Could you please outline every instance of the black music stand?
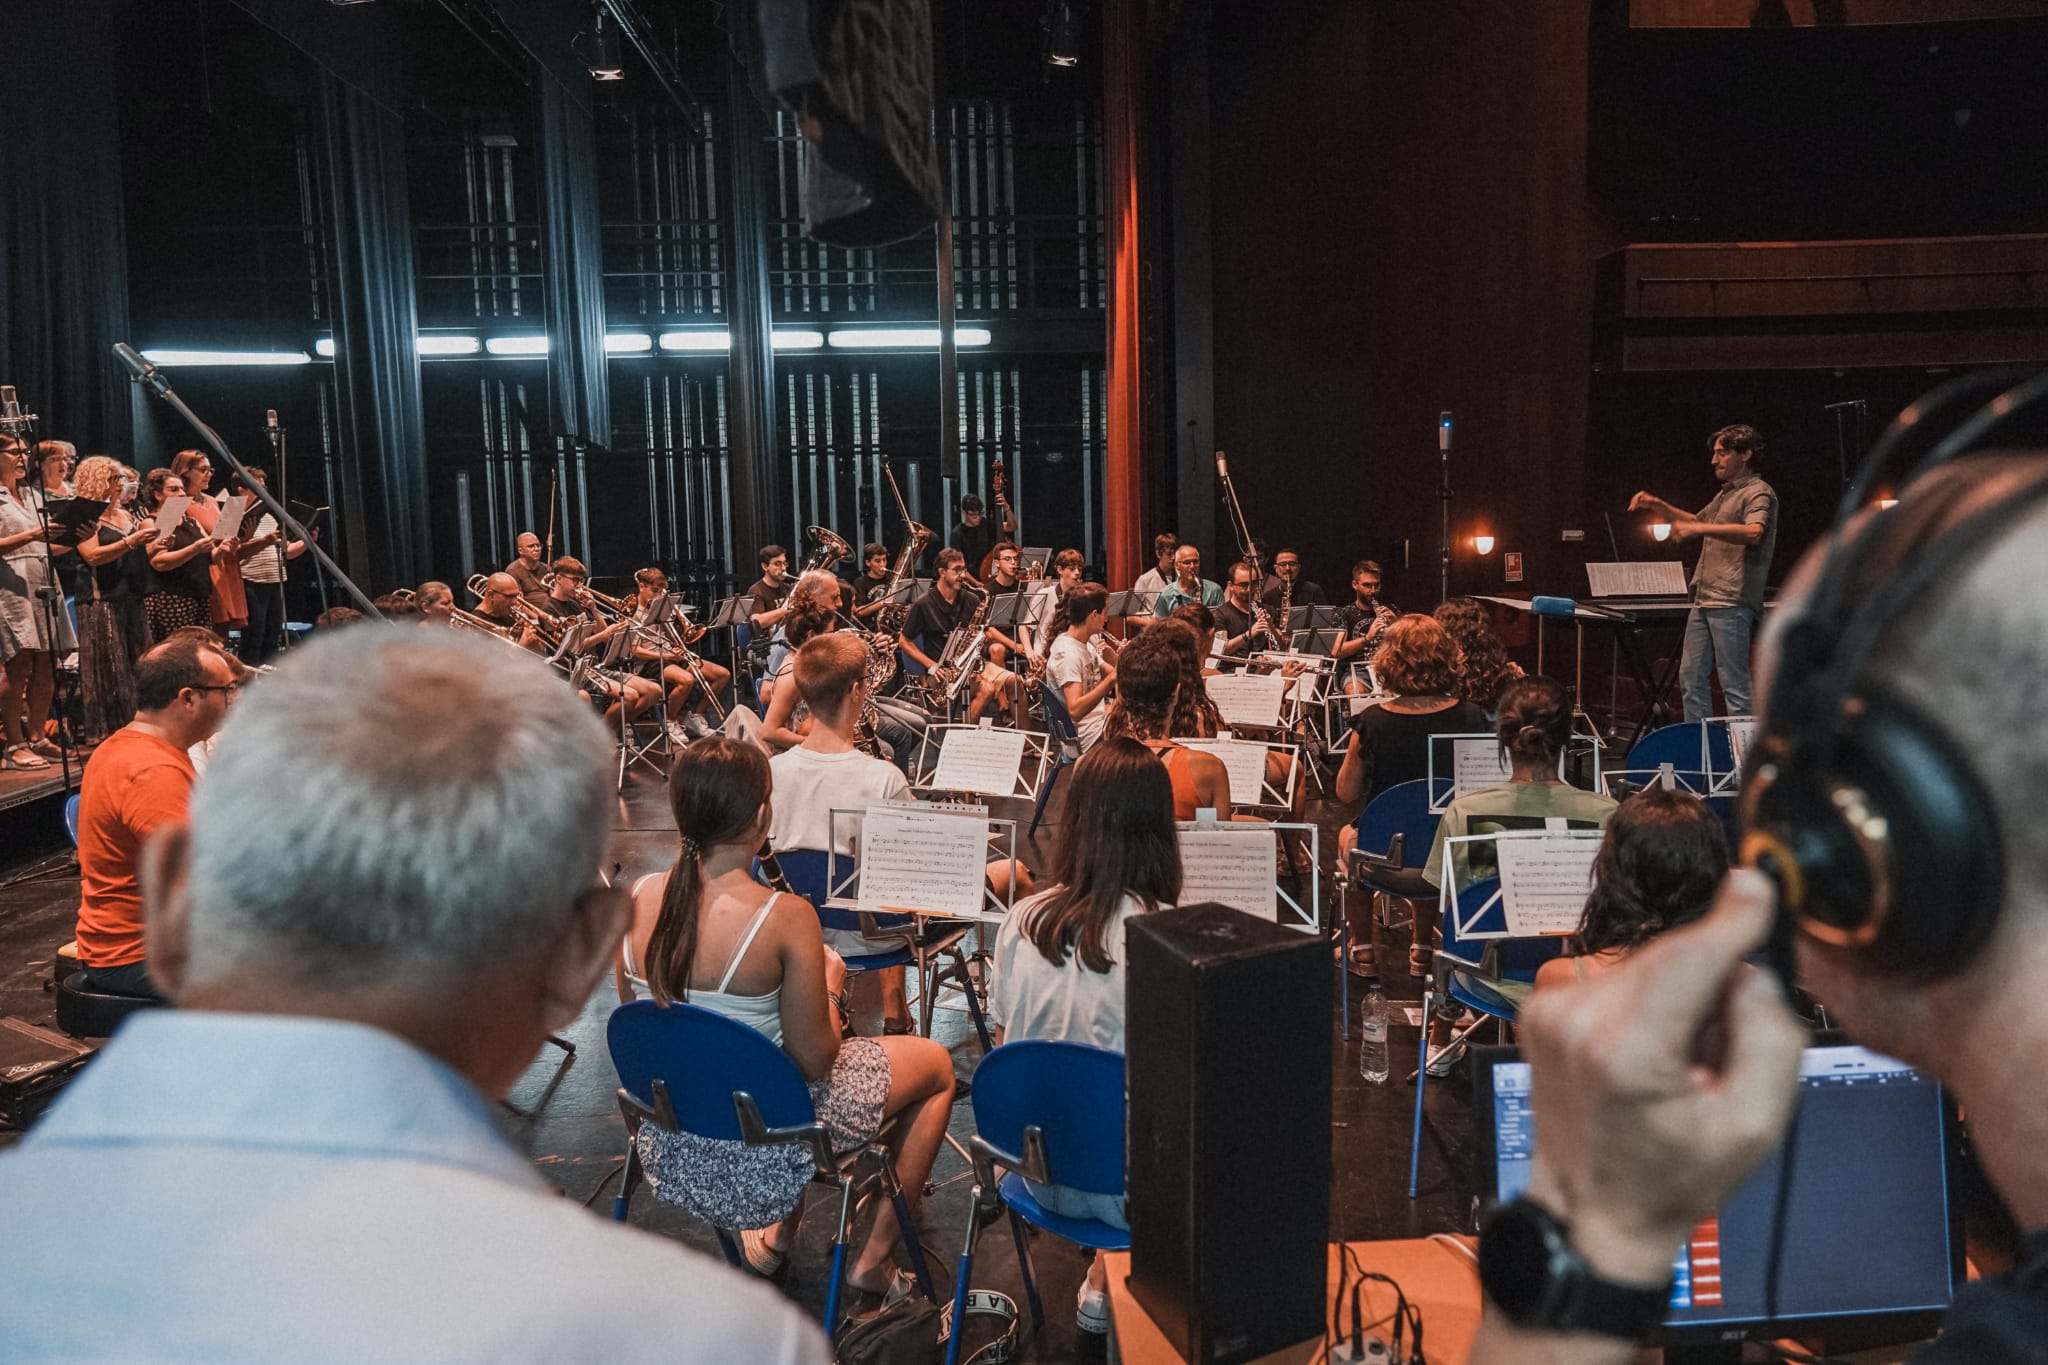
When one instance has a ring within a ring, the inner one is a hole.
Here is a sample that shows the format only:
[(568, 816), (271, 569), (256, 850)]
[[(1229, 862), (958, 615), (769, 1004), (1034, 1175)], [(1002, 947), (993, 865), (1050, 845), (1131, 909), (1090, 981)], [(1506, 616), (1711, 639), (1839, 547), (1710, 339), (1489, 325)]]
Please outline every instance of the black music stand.
[(1126, 618), (1134, 616), (1152, 616), (1159, 593), (1126, 590), (1109, 593), (1105, 607), (1105, 615), (1110, 618)]

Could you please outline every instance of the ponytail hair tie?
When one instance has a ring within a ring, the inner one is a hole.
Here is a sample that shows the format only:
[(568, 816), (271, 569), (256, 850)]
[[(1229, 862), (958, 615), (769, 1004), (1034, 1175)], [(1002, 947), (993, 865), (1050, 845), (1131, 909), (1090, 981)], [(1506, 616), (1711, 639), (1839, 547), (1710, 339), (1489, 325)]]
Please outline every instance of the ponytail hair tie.
[(701, 846), (695, 837), (684, 836), (681, 841), (681, 850), (683, 858), (695, 858), (701, 856)]

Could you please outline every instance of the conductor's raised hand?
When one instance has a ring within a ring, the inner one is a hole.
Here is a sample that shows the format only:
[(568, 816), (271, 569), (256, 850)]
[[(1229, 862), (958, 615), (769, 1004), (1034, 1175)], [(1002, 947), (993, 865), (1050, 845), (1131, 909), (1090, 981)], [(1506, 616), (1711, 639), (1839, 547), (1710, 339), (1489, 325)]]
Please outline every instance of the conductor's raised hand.
[(1532, 1069), (1532, 1100), (1539, 1142), (1528, 1192), (1571, 1226), (1573, 1242), (1597, 1272), (1624, 1283), (1657, 1284), (1667, 1279), (1674, 1254), (1691, 1227), (1743, 1181), (1777, 1143), (1791, 1112), (1805, 1030), (1787, 1006), (1774, 976), (1742, 961), (1769, 937), (1774, 903), (1769, 882), (1751, 870), (1731, 872), (1708, 916), (1645, 945), (1618, 968), (1573, 986), (1531, 997), (1518, 1030)]

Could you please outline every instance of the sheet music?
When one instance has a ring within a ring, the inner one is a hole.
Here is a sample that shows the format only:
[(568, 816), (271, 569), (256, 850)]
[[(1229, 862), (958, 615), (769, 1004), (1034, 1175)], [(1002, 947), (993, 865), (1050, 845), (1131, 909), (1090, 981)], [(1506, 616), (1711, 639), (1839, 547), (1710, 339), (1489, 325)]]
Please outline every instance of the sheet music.
[(1279, 923), (1275, 878), (1276, 834), (1270, 825), (1247, 822), (1222, 822), (1213, 824), (1181, 823), (1176, 826), (1182, 865), (1181, 905), (1215, 902)]
[(1456, 796), (1502, 785), (1512, 780), (1513, 768), (1496, 739), (1460, 738), (1450, 741), (1453, 752), (1452, 777), (1453, 781), (1452, 794)]
[(1683, 596), (1687, 591), (1683, 563), (1676, 561), (1628, 561), (1611, 563), (1590, 562), (1586, 565), (1591, 595), (1596, 598), (1614, 596)]
[(858, 911), (869, 913), (924, 913), (965, 917), (981, 914), (987, 857), (987, 820), (981, 817), (909, 805), (869, 806), (862, 820)]
[(941, 791), (969, 791), (1004, 797), (1018, 794), (1019, 776), (1026, 744), (1026, 734), (1017, 730), (986, 728), (956, 728), (944, 732), (938, 758), (929, 786)]
[(1268, 747), (1263, 743), (1219, 737), (1215, 739), (1177, 739), (1173, 741), (1188, 749), (1211, 753), (1222, 761), (1228, 772), (1231, 804), (1250, 806), (1264, 804), (1264, 787)]
[(1289, 681), (1277, 674), (1240, 673), (1210, 675), (1204, 679), (1208, 695), (1217, 706), (1225, 723), (1233, 727), (1279, 727), (1282, 701)]
[(1507, 929), (1510, 937), (1565, 934), (1577, 931), (1592, 882), (1593, 866), (1603, 840), (1557, 832), (1500, 837), (1495, 840)]
[(156, 519), (156, 537), (161, 538), (173, 534), (182, 522), (193, 499), (185, 494), (165, 498)]
[(1739, 772), (1745, 764), (1747, 751), (1759, 728), (1759, 722), (1752, 718), (1730, 718), (1727, 723), (1735, 769)]
[(236, 537), (251, 500), (245, 495), (230, 496), (221, 506), (212, 535), (215, 541), (223, 541)]

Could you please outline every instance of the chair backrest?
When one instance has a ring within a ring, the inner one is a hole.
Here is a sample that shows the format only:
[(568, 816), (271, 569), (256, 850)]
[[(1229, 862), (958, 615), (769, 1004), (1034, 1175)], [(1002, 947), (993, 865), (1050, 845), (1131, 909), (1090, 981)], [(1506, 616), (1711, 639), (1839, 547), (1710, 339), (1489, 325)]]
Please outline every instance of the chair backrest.
[(78, 846), (79, 813), (81, 798), (79, 793), (75, 792), (67, 797), (63, 807), (63, 820), (65, 828), (74, 849)]
[(1038, 683), (1045, 725), (1049, 738), (1061, 744), (1079, 741), (1078, 726), (1069, 711), (1060, 688), (1047, 679)]
[(1024, 1151), (1024, 1128), (1035, 1125), (1042, 1134), (1048, 1169), (1054, 1183), (1090, 1193), (1119, 1196), (1125, 1189), (1125, 1060), (1123, 1054), (1065, 1041), (1022, 1040), (1004, 1044), (984, 1056), (973, 1074), (972, 1100), (977, 1132), (995, 1147), (1017, 1155)]
[(1734, 770), (1733, 748), (1727, 725), (1721, 722), (1697, 722), (1665, 725), (1641, 737), (1630, 749), (1625, 766), (1629, 770), (1655, 770), (1667, 762), (1682, 773), (1700, 771), (1702, 756), (1702, 731), (1704, 727), (1708, 770), (1714, 773), (1728, 773)]
[(741, 1135), (732, 1097), (739, 1091), (752, 1096), (766, 1124), (773, 1129), (814, 1123), (816, 1114), (806, 1084), (794, 1061), (767, 1037), (741, 1023), (698, 1006), (642, 1000), (624, 1004), (612, 1013), (607, 1028), (609, 1051), (621, 1085), (639, 1104), (654, 1107), (653, 1081), (660, 1080), (666, 1088), (680, 1129), (708, 1138), (739, 1139)]
[[(829, 886), (829, 856), (824, 850), (793, 850), (785, 852), (778, 851), (776, 860), (793, 892), (809, 901), (817, 912), (820, 923), (824, 928), (860, 932), (863, 927), (857, 911), (828, 906)], [(900, 927), (911, 923), (911, 917), (899, 915), (874, 915), (876, 927)], [(852, 860), (841, 857), (841, 864), (850, 864)]]
[(1443, 804), (1451, 788), (1450, 779), (1438, 778), (1433, 785), (1429, 779), (1416, 779), (1390, 786), (1372, 798), (1354, 824), (1357, 850), (1381, 856), (1391, 848), (1395, 834), (1402, 835), (1402, 865), (1411, 868), (1423, 867), (1441, 821), (1441, 810), (1430, 809)]

